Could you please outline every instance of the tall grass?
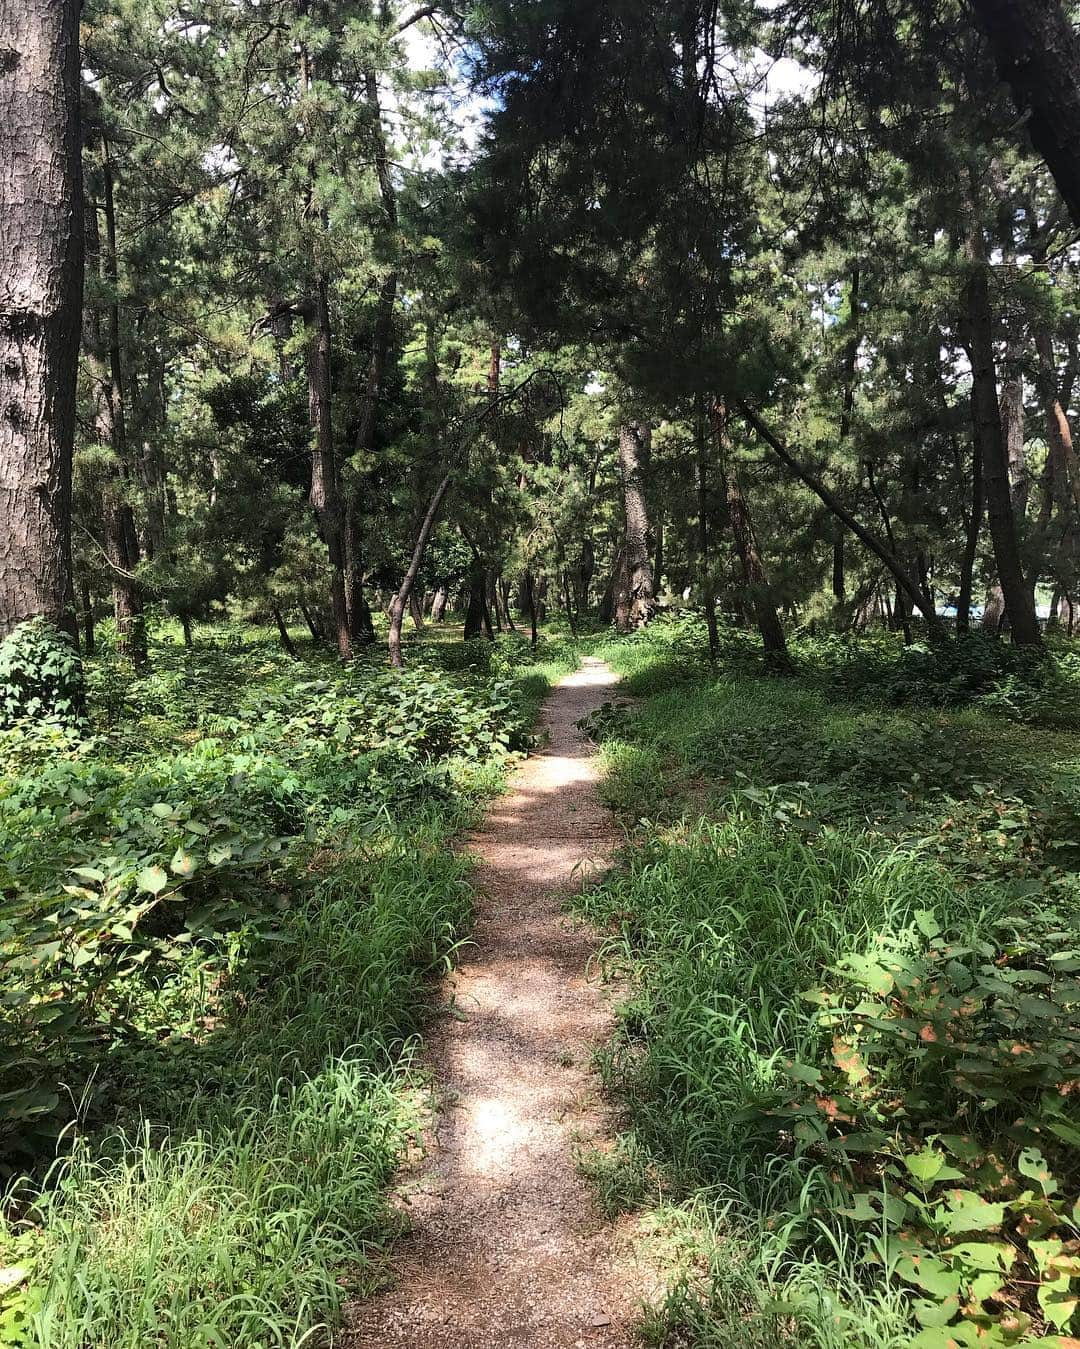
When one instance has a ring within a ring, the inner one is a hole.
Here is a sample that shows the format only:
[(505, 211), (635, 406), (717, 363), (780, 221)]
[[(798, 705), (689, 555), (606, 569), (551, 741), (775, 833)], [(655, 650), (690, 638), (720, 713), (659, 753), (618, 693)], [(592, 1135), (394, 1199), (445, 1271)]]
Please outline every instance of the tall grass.
[[(49, 1349), (264, 1349), (326, 1343), (347, 1299), (370, 1290), (381, 1278), (381, 1251), (402, 1223), (387, 1205), (387, 1184), (430, 1107), (417, 1053), (435, 976), (451, 963), (471, 924), (470, 862), (453, 845), (503, 779), (505, 759), (467, 755), (446, 760), (437, 774), (401, 774), (402, 797), (373, 812), (369, 801), (345, 798), (359, 781), (348, 762), (313, 744), (309, 770), (324, 786), (326, 821), (293, 847), (272, 880), (278, 921), (250, 936), (238, 929), (227, 960), (221, 942), (175, 969), (167, 986), (147, 988), (103, 1069), (116, 1123), (70, 1132), (49, 1174), (13, 1182), (0, 1235), (0, 1344)], [(544, 651), (545, 665), (523, 658), (518, 645), (497, 651), (425, 650), (432, 664), (468, 668), (468, 679), (512, 678), (518, 707), (534, 713), (552, 678), (577, 662), (569, 646)], [(275, 747), (259, 744), (269, 763)]]
[[(604, 735), (607, 801), (625, 818), (629, 841), (620, 866), (576, 903), (604, 932), (601, 965), (624, 989), (616, 1036), (600, 1058), (605, 1081), (623, 1113), (623, 1131), (614, 1148), (583, 1159), (607, 1207), (644, 1206), (677, 1271), (670, 1296), (646, 1321), (654, 1342), (759, 1349), (776, 1345), (897, 1349), (913, 1336), (910, 1295), (888, 1274), (896, 1249), (879, 1229), (850, 1213), (852, 1184), (846, 1158), (793, 1137), (791, 1065), (832, 1063), (833, 1041), (814, 1005), (803, 998), (840, 959), (921, 944), (915, 915), (929, 910), (959, 942), (985, 940), (997, 925), (1023, 922), (1002, 861), (964, 856), (972, 841), (948, 833), (964, 810), (995, 800), (1003, 782), (1044, 783), (1050, 755), (1063, 753), (1063, 740), (1003, 734), (984, 713), (852, 706), (807, 681), (773, 679), (726, 664), (714, 672), (685, 629), (605, 643), (598, 649), (624, 676), (623, 690), (641, 700), (622, 720), (613, 716)], [(1033, 875), (1030, 840), (1018, 870)], [(991, 822), (1007, 814), (995, 804)]]
[[(368, 846), (342, 851), (307, 901), (282, 924), (279, 961), (264, 974), (258, 994), (233, 1006), (231, 1019), (205, 1042), (201, 1059), (188, 1054), (147, 1072), (140, 1098), (155, 1113), (134, 1127), (79, 1141), (33, 1202), (28, 1215), (41, 1229), (39, 1307), (29, 1318), (29, 1342), (58, 1349), (294, 1345), (336, 1321), (343, 1299), (371, 1285), (372, 1255), (388, 1234), (385, 1186), (419, 1121), (412, 1044), (423, 1018), (425, 978), (450, 959), (471, 911), (466, 863), (445, 849), (446, 836), (430, 828), (418, 847), (394, 841), (374, 860)], [(175, 1097), (186, 1084), (192, 1095), (181, 1105)]]

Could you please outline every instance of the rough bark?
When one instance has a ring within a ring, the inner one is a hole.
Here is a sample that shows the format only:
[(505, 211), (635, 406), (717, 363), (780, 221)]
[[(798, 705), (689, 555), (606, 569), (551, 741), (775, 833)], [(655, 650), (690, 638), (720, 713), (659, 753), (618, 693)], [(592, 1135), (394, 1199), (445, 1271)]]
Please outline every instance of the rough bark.
[(1026, 116), (1028, 132), (1034, 146), (1047, 163), (1075, 224), (1080, 225), (1080, 84), (1076, 78), (1080, 65), (1080, 42), (1061, 0), (970, 0), (974, 14), (988, 38), (1001, 80), (1010, 86), (1019, 111)]
[(649, 556), (649, 522), (642, 481), (642, 462), (648, 450), (650, 429), (641, 422), (629, 421), (620, 426), (618, 451), (624, 512), (624, 538), (621, 556), (622, 573), (616, 588), (615, 623), (619, 632), (628, 632), (647, 624), (655, 612), (655, 588), (653, 571)]
[(42, 616), (77, 638), (70, 549), (71, 471), (83, 267), (79, 103), (79, 0), (0, 0), (0, 429), (0, 640), (24, 620)]
[(984, 490), (998, 577), (1002, 589), (1013, 641), (1019, 645), (1039, 647), (1042, 640), (1035, 609), (1033, 589), (1024, 577), (1009, 470), (1008, 451), (1000, 417), (994, 347), (994, 329), (989, 290), (989, 266), (982, 229), (974, 220), (967, 236), (968, 275), (965, 283), (966, 341), (972, 372), (972, 407), (975, 433), (982, 449)]

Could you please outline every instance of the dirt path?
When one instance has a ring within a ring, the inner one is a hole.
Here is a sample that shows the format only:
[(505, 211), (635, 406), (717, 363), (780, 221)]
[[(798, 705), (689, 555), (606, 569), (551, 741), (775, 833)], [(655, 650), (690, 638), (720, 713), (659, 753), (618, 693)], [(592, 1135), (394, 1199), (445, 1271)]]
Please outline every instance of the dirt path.
[(556, 687), (545, 705), (546, 749), (522, 764), (473, 843), (483, 862), (476, 875), (479, 897), (474, 942), (446, 990), (462, 1020), (446, 1014), (433, 1028), (428, 1053), (441, 1103), (430, 1153), (418, 1178), (400, 1187), (414, 1230), (401, 1244), (393, 1288), (353, 1309), (346, 1346), (427, 1346), (452, 1349), (629, 1349), (639, 1301), (647, 1291), (625, 1232), (604, 1222), (574, 1164), (574, 1145), (603, 1134), (605, 1119), (590, 1066), (591, 1051), (610, 1031), (610, 1012), (604, 995), (585, 973), (594, 944), (588, 933), (570, 926), (561, 913), (563, 898), (606, 860), (615, 839), (611, 818), (596, 798), (597, 756), (575, 723), (609, 698), (616, 678), (605, 664), (591, 659)]

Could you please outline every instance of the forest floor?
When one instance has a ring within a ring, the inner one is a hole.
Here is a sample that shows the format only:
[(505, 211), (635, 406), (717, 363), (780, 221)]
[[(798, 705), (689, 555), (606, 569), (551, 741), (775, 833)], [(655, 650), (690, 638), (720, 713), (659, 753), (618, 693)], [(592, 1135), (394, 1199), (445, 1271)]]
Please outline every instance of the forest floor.
[(409, 1220), (410, 1234), (398, 1247), (392, 1288), (354, 1307), (345, 1341), (354, 1349), (371, 1344), (489, 1349), (526, 1345), (536, 1349), (623, 1349), (635, 1342), (634, 1328), (653, 1281), (641, 1264), (629, 1218), (613, 1226), (600, 1214), (592, 1187), (576, 1167), (577, 1149), (602, 1145), (609, 1126), (592, 1063), (594, 1050), (609, 1038), (614, 1024), (609, 999), (589, 973), (595, 935), (564, 917), (565, 898), (606, 866), (616, 841), (614, 821), (597, 797), (598, 755), (577, 724), (608, 700), (617, 678), (605, 663), (590, 659), (556, 686), (543, 709), (544, 749), (521, 765), (471, 845), (482, 861), (476, 873), (477, 920), (471, 945), (447, 983), (443, 1014), (430, 1032), (426, 1056), (435, 1084), (439, 1106), (422, 1159), (401, 1177), (396, 1195)]

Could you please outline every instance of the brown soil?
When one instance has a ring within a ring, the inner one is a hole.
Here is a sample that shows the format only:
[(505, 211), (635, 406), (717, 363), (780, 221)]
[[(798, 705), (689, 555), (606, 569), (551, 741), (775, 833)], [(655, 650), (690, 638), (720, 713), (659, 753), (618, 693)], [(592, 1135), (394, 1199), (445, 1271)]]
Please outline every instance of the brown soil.
[(545, 706), (546, 749), (522, 764), (476, 838), (478, 909), (474, 940), (445, 990), (451, 1009), (432, 1028), (427, 1054), (440, 1106), (420, 1175), (403, 1179), (399, 1196), (413, 1227), (396, 1252), (393, 1287), (352, 1308), (346, 1346), (426, 1346), (450, 1349), (628, 1349), (649, 1279), (635, 1259), (630, 1231), (606, 1224), (574, 1162), (575, 1147), (604, 1139), (606, 1121), (591, 1063), (592, 1050), (610, 1034), (611, 1008), (588, 968), (596, 937), (562, 916), (564, 898), (607, 861), (614, 842), (613, 822), (596, 797), (597, 757), (576, 723), (610, 697), (616, 676), (602, 662), (590, 660), (556, 687)]

